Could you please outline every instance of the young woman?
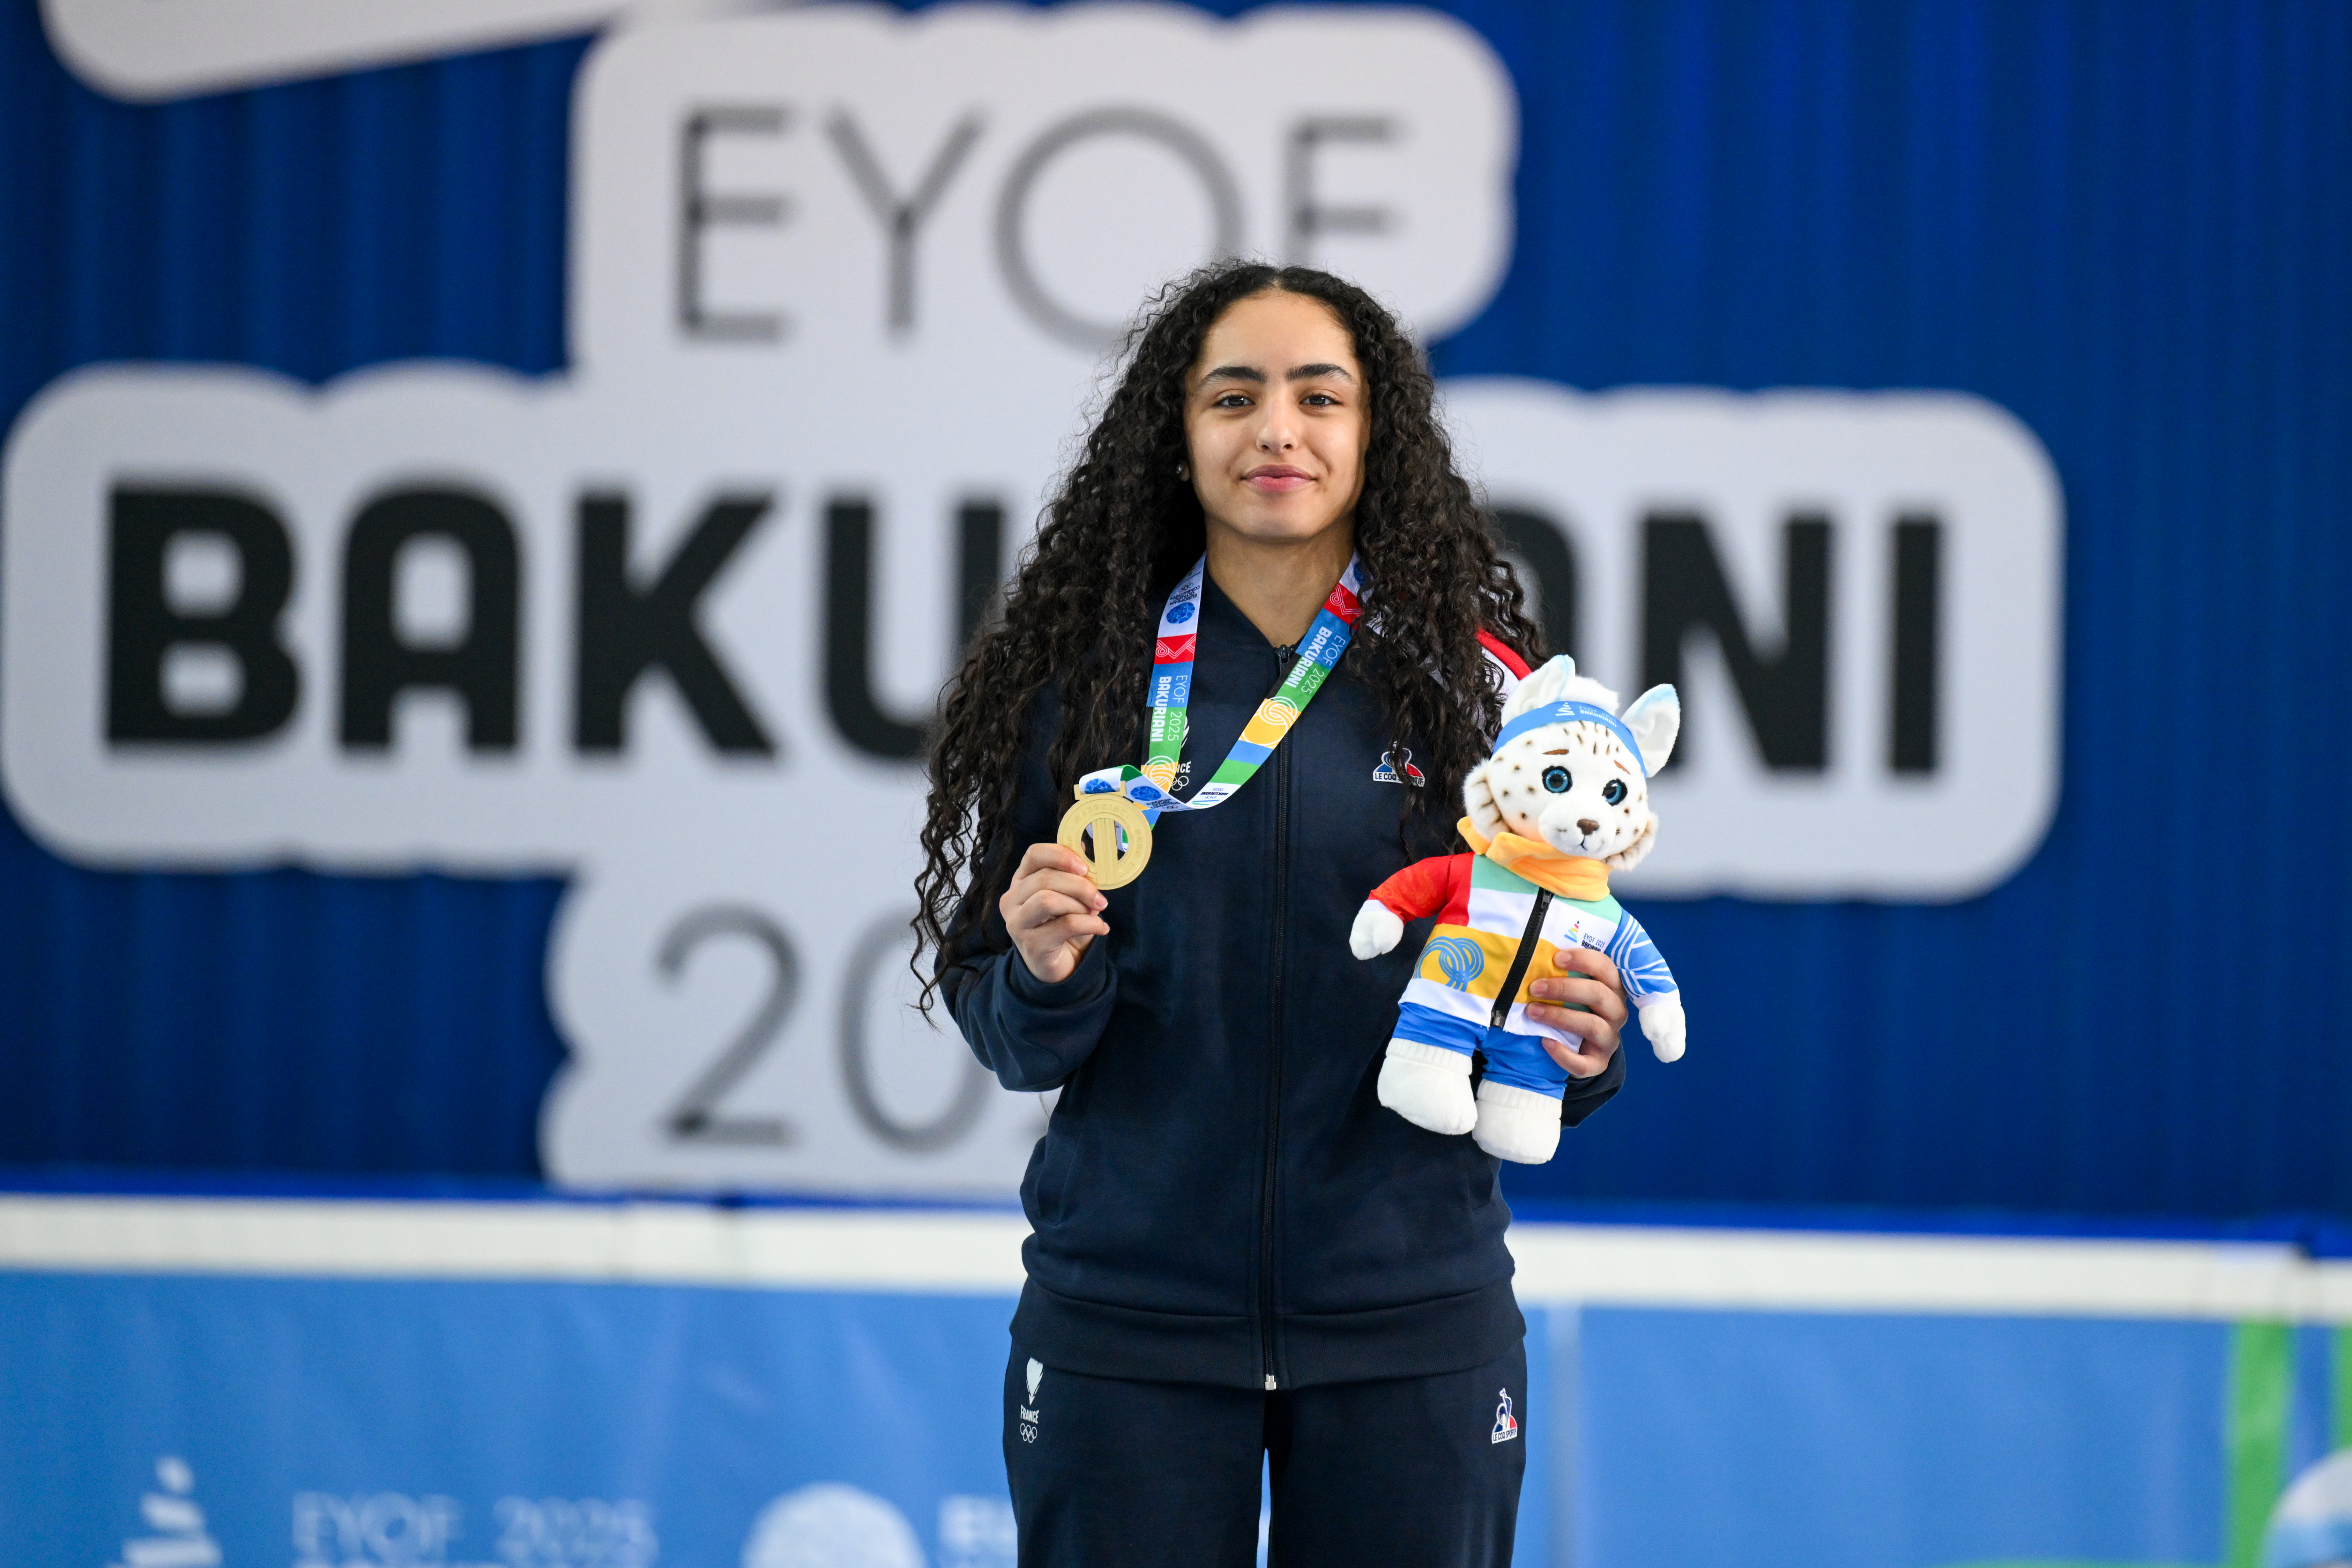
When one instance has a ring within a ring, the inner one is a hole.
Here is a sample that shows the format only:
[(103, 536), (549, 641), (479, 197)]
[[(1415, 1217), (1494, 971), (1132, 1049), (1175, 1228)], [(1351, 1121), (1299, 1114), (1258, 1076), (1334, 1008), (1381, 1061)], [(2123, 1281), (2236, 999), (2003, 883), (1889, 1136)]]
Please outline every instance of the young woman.
[[(1377, 1103), (1374, 1086), (1417, 942), (1368, 963), (1349, 956), (1349, 926), (1370, 889), (1412, 859), (1451, 848), (1463, 774), (1487, 752), (1507, 675), (1538, 653), (1537, 637), (1433, 413), (1432, 378), (1396, 321), (1365, 292), (1321, 271), (1231, 262), (1173, 284), (1133, 332), (1129, 363), (1045, 520), (997, 626), (977, 643), (950, 689), (933, 758), (919, 927), (951, 1012), (971, 1047), (1009, 1089), (1063, 1091), (1022, 1189), (1032, 1229), (1005, 1385), (1005, 1451), (1024, 1564), (1245, 1565), (1256, 1558), (1263, 1462), (1271, 1475), (1273, 1560), (1283, 1564), (1499, 1565), (1510, 1561), (1528, 1392), (1496, 1163), (1469, 1139), (1428, 1133)], [(1108, 790), (1136, 768), (1201, 809), (1160, 811), (1141, 877), (1106, 894), (1055, 832), (1085, 774)], [(1580, 976), (1538, 984), (1535, 1013), (1577, 1031), (1563, 1119), (1578, 1122), (1619, 1086), (1622, 988), (1603, 954), (1576, 952)]]

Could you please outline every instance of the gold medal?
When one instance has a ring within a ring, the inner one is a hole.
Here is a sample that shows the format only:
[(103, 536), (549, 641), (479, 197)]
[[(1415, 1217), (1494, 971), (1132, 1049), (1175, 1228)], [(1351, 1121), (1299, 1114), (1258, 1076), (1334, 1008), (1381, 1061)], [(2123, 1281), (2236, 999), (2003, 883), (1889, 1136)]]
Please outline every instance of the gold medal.
[(1096, 887), (1106, 891), (1124, 886), (1140, 875), (1150, 857), (1153, 831), (1142, 809), (1117, 793), (1081, 794), (1062, 818), (1057, 832), (1057, 842), (1087, 860)]

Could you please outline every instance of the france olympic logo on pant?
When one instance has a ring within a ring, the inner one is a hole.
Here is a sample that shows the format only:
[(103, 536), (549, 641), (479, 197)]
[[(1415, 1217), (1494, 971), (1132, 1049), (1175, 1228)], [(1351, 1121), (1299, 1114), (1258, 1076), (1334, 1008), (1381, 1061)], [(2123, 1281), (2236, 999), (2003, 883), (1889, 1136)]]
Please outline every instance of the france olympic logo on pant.
[(1024, 1442), (1034, 1444), (1036, 1439), (1040, 1417), (1037, 1410), (1032, 1407), (1037, 1404), (1038, 1391), (1044, 1369), (1038, 1361), (1033, 1358), (1026, 1362), (1025, 1379), (1029, 1405), (1017, 1407), (1020, 1435)]
[(1517, 1439), (1519, 1434), (1519, 1426), (1516, 1418), (1511, 1399), (1507, 1388), (1498, 1391), (1500, 1399), (1490, 1437), (1491, 1445)]

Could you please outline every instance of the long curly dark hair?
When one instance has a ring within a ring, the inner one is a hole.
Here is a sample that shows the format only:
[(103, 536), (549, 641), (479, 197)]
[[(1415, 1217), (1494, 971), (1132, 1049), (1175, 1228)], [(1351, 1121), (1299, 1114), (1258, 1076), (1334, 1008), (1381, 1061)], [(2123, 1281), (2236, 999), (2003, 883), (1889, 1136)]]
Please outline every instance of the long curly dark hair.
[(1085, 772), (1140, 758), (1139, 735), (1156, 622), (1166, 592), (1204, 551), (1204, 520), (1192, 486), (1176, 476), (1187, 455), (1186, 379), (1213, 323), (1236, 301), (1276, 289), (1321, 300), (1348, 331), (1367, 386), (1370, 429), (1353, 535), (1368, 587), (1356, 634), (1390, 731), (1429, 757), (1430, 789), (1407, 792), (1407, 811), (1454, 813), (1464, 774), (1484, 758), (1500, 713), (1476, 636), (1482, 626), (1532, 660), (1541, 647), (1515, 575), (1497, 554), (1484, 510), (1454, 464), (1451, 442), (1434, 413), (1434, 384), (1420, 351), (1384, 307), (1359, 287), (1320, 270), (1227, 259), (1165, 286), (1128, 332), (1124, 365), (1080, 454), (1048, 506), (996, 624), (976, 637), (949, 688), (928, 761), (929, 785), (914, 962), (927, 1011), (940, 978), (963, 955), (1026, 847), (1010, 841), (1018, 760), (1038, 694), (1056, 688), (1061, 721), (1047, 759), (1057, 794), (1066, 794)]

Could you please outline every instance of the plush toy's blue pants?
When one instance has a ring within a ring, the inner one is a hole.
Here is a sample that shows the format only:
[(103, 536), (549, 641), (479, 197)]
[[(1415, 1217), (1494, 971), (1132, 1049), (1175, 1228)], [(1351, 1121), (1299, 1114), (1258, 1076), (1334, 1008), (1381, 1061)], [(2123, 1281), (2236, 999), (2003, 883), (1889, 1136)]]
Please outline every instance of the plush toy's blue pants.
[(1486, 1026), (1410, 1001), (1402, 1005), (1394, 1037), (1461, 1053), (1481, 1052), (1486, 1056), (1485, 1079), (1558, 1098), (1562, 1094), (1570, 1075), (1545, 1050), (1542, 1037)]
[(1105, 1378), (1043, 1365), (1031, 1396), (1026, 1350), (1015, 1344), (1003, 1384), (1004, 1454), (1017, 1526), (1019, 1568), (1255, 1568), (1265, 1482), (1271, 1491), (1271, 1561), (1286, 1568), (1508, 1568), (1527, 1454), (1521, 1433), (1529, 1417), (1524, 1345), (1468, 1371), (1274, 1391)]

